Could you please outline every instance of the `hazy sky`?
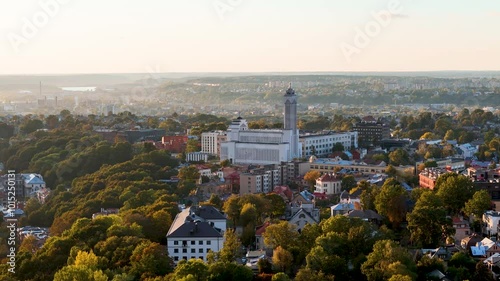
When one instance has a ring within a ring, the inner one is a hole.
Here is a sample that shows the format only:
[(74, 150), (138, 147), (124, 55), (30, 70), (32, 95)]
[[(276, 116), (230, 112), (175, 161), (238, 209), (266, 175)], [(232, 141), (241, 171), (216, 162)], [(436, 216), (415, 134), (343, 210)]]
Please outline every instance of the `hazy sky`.
[[(257, 72), (280, 71), (414, 71), (437, 70), (500, 70), (500, 1), (492, 0), (298, 0), (64, 0), (0, 0), (0, 74), (147, 72)], [(383, 17), (386, 21), (378, 24), (373, 14), (389, 14), (389, 6), (393, 7), (391, 18)]]

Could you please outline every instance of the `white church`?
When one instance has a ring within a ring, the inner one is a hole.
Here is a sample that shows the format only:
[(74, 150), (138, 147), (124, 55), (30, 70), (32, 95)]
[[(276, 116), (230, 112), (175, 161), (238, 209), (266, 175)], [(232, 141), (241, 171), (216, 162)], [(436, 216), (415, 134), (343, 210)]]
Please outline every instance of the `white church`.
[(287, 162), (302, 156), (302, 147), (299, 143), (299, 132), (297, 128), (297, 96), (291, 86), (286, 92), (284, 96), (284, 129), (248, 129), (248, 125), (245, 119), (239, 117), (231, 122), (227, 132), (227, 141), (221, 143), (220, 160), (229, 159), (232, 163), (239, 164), (279, 164), (282, 162)]

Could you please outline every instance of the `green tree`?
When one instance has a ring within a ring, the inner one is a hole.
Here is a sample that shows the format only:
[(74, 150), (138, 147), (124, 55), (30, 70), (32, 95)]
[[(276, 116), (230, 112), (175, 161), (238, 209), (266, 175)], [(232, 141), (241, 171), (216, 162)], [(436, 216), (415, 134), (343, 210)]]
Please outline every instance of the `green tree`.
[(388, 178), (384, 183), (375, 199), (375, 207), (379, 214), (387, 217), (396, 229), (404, 219), (406, 215), (407, 208), (406, 207), (406, 200), (408, 199), (408, 195), (405, 189), (393, 178)]
[(341, 186), (342, 190), (350, 191), (353, 188), (357, 186), (357, 182), (354, 177), (355, 176), (349, 175), (347, 175), (343, 177), (341, 181)]
[(43, 127), (43, 123), (41, 120), (37, 119), (28, 120), (23, 124), (20, 127), (20, 129), (23, 133), (28, 134), (33, 132), (39, 129), (42, 129)]
[(275, 218), (284, 215), (286, 208), (286, 204), (282, 197), (274, 193), (270, 193), (265, 196), (265, 197), (270, 203), (270, 215)]
[(446, 217), (446, 212), (441, 199), (432, 192), (424, 192), (418, 200), (412, 212), (407, 215), (408, 229), (410, 232), (412, 241), (425, 247), (437, 247), (445, 238), (454, 234), (454, 229), (451, 220)]
[(410, 276), (412, 281), (416, 279), (416, 266), (411, 256), (407, 251), (407, 250), (396, 244), (396, 242), (389, 240), (380, 240), (375, 243), (373, 247), (373, 251), (367, 256), (367, 260), (362, 265), (361, 269), (364, 275), (367, 277), (368, 281), (380, 281), (387, 280), (393, 276), (398, 274), (403, 275)]
[(189, 275), (193, 275), (193, 280), (200, 281), (204, 281), (208, 279), (208, 267), (202, 260), (198, 259), (191, 259), (187, 261), (185, 260), (180, 260), (177, 265), (173, 274), (174, 280), (181, 280)]
[(453, 173), (446, 173), (438, 178), (435, 185), (435, 189), (437, 189), (437, 194), (442, 200), (444, 205), (448, 211), (452, 214), (456, 214), (464, 208), (466, 202), (471, 199), (474, 191), (474, 187), (472, 181), (468, 178), (466, 176)]
[(230, 263), (218, 262), (209, 265), (208, 272), (208, 278), (205, 280), (212, 281), (223, 281), (230, 280), (249, 281), (253, 281), (253, 273), (251, 269), (243, 265), (241, 265), (234, 263)]
[(279, 273), (274, 274), (271, 280), (272, 281), (288, 281), (292, 280), (288, 277), (288, 275), (283, 272), (279, 272)]
[(336, 143), (335, 143), (332, 149), (332, 152), (343, 152), (345, 150), (343, 145), (341, 144), (343, 143), (338, 142)]
[(389, 153), (389, 159), (391, 164), (397, 166), (403, 165), (407, 165), (410, 163), (409, 156), (408, 152), (405, 150), (401, 148), (399, 148), (393, 151), (394, 152)]
[(474, 274), (472, 280), (477, 281), (494, 281), (495, 279), (492, 274), (492, 273), (488, 267), (484, 262), (480, 261), (476, 264), (476, 269)]
[(476, 191), (473, 196), (470, 200), (466, 202), (464, 211), (468, 215), (474, 215), (475, 219), (477, 219), (482, 220), (482, 216), (485, 211), (490, 209), (492, 205), (491, 197), (488, 192), (487, 190), (479, 190), (481, 191)]

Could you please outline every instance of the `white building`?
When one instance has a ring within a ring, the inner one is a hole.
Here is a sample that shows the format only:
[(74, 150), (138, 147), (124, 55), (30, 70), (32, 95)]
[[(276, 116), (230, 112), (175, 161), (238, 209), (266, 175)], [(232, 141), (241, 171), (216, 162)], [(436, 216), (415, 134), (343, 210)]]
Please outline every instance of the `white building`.
[(483, 215), (483, 224), (484, 226), (483, 233), (489, 236), (495, 235), (497, 234), (497, 230), (500, 219), (500, 212), (492, 211), (486, 211)]
[(208, 160), (208, 154), (203, 152), (189, 152), (191, 153), (186, 153), (186, 161), (191, 162), (191, 161), (194, 162), (203, 161), (207, 162)]
[(341, 193), (341, 181), (338, 177), (333, 174), (329, 173), (326, 173), (320, 177), (316, 180), (315, 189), (314, 193), (322, 193), (330, 195), (339, 194)]
[(167, 234), (167, 248), (169, 255), (173, 259), (175, 263), (182, 259), (188, 260), (194, 258), (199, 258), (205, 261), (208, 251), (217, 252), (223, 248), (224, 239), (223, 235), (226, 229), (226, 219), (218, 210), (211, 206), (202, 206), (200, 207), (192, 207), (185, 209), (177, 215)]
[(470, 144), (471, 143), (468, 143), (460, 145), (457, 147), (462, 151), (461, 156), (464, 158), (469, 158), (473, 156), (477, 151), (477, 147)]
[(302, 156), (301, 147), (299, 144), (299, 136), (297, 126), (297, 115), (296, 111), (297, 103), (297, 97), (293, 89), (289, 88), (284, 96), (284, 129), (260, 130), (250, 130), (245, 119), (239, 117), (231, 122), (227, 132), (227, 141), (221, 143), (220, 160), (229, 159), (232, 163), (243, 164), (279, 164), (282, 162), (287, 162)]
[(203, 152), (214, 155), (219, 155), (220, 151), (220, 141), (226, 138), (226, 132), (222, 131), (213, 131), (211, 132), (205, 132), (201, 134), (201, 152)]
[(318, 156), (325, 156), (331, 154), (333, 148), (336, 143), (341, 143), (346, 151), (358, 147), (358, 132), (343, 132), (339, 133), (331, 132), (320, 134), (311, 134), (301, 135), (299, 139), (302, 147), (302, 157), (309, 157), (313, 155)]

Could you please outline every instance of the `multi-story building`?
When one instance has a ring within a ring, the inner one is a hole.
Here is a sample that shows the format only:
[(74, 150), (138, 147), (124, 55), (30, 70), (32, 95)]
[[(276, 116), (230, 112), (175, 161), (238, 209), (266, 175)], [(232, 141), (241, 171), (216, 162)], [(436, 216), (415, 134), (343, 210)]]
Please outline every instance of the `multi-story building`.
[(209, 155), (207, 153), (201, 152), (189, 152), (191, 153), (186, 153), (186, 161), (191, 162), (197, 162), (202, 161), (207, 162), (208, 160)]
[(181, 135), (179, 136), (163, 136), (161, 141), (162, 147), (162, 148), (167, 150), (173, 153), (180, 153), (185, 150), (186, 146), (187, 146), (188, 136), (186, 135)]
[(353, 126), (353, 131), (358, 132), (358, 138), (359, 146), (364, 147), (368, 147), (378, 145), (380, 144), (382, 139), (390, 138), (390, 131), (389, 126), (378, 121), (371, 116), (367, 116), (362, 119), (362, 121), (357, 123)]
[(264, 193), (268, 193), (273, 191), (274, 187), (281, 185), (282, 181), (281, 170), (277, 168), (266, 167), (258, 169), (255, 169), (245, 173), (240, 174), (240, 195), (247, 194)]
[[(15, 177), (14, 182), (16, 197), (17, 199), (38, 198), (38, 192), (46, 189), (46, 184), (43, 179), (43, 177), (39, 174), (16, 174)], [(4, 190), (6, 191), (9, 186), (8, 181), (13, 179), (8, 178), (8, 175), (4, 175), (0, 177), (0, 190)]]
[(240, 117), (232, 121), (227, 132), (227, 141), (221, 143), (220, 159), (223, 160), (227, 159), (236, 164), (279, 164), (282, 162), (287, 162), (302, 156), (301, 147), (299, 144), (299, 133), (297, 127), (297, 97), (293, 89), (289, 87), (284, 96), (284, 129), (254, 130), (250, 130), (246, 121)]
[(314, 134), (308, 134), (299, 136), (299, 141), (302, 147), (302, 157), (309, 157), (313, 155), (318, 156), (326, 156), (332, 153), (332, 150), (336, 143), (341, 143), (345, 150), (349, 150), (358, 147), (358, 132), (344, 132), (340, 133), (334, 132), (326, 132), (328, 133)]
[(341, 194), (341, 178), (336, 175), (332, 173), (327, 173), (316, 179), (315, 189), (314, 193), (321, 193), (329, 195)]
[(176, 264), (182, 259), (186, 260), (194, 258), (199, 258), (206, 261), (206, 257), (209, 251), (216, 252), (220, 251), (223, 247), (224, 239), (223, 235), (226, 229), (226, 218), (218, 210), (211, 206), (202, 206), (200, 207), (192, 207), (185, 209), (176, 216), (167, 234), (167, 247), (169, 256), (172, 257)]
[(419, 185), (421, 188), (425, 188), (433, 190), (435, 187), (436, 182), (439, 177), (443, 174), (450, 172), (449, 170), (438, 168), (425, 168), (419, 175)]
[(201, 151), (207, 153), (214, 155), (220, 155), (220, 144), (225, 141), (227, 140), (226, 133), (225, 131), (214, 131), (210, 132), (205, 132), (201, 134)]

